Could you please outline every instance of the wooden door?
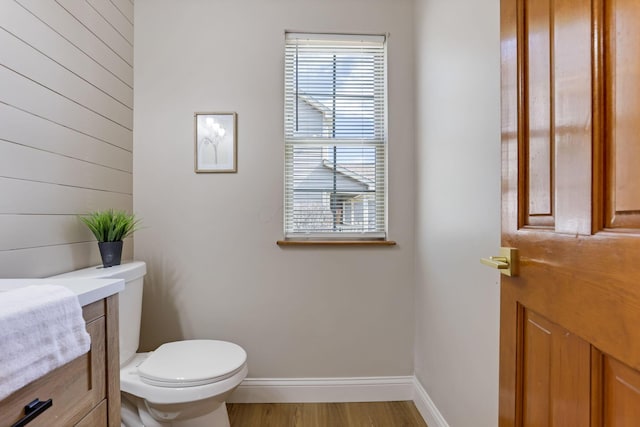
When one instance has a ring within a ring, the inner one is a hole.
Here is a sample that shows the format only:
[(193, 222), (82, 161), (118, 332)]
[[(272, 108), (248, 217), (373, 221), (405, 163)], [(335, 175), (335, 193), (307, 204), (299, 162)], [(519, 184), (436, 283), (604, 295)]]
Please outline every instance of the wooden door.
[(503, 427), (640, 426), (640, 0), (501, 0), (503, 206), (502, 211), (502, 245), (520, 249), (520, 277), (501, 277), (500, 383), (499, 425)]

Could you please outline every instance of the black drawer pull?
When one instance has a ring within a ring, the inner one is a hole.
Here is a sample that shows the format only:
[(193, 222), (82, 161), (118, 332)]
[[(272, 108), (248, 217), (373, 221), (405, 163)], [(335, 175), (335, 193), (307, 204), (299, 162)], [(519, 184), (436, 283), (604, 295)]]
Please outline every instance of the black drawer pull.
[(52, 398), (42, 402), (38, 399), (35, 399), (24, 407), (25, 416), (19, 421), (12, 425), (12, 427), (23, 427), (33, 420), (50, 407), (52, 406)]

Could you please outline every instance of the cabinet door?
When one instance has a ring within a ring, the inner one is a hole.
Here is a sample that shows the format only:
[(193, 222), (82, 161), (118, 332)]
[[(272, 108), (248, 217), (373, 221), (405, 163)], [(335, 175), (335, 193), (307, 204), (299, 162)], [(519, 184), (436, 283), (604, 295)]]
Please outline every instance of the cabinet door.
[(103, 401), (88, 414), (80, 421), (74, 427), (107, 427), (107, 400)]
[(24, 416), (24, 406), (38, 397), (41, 401), (52, 399), (53, 405), (39, 416), (29, 423), (29, 427), (64, 427), (73, 425), (79, 421), (106, 397), (105, 344), (105, 319), (104, 315), (88, 323), (87, 330), (91, 337), (91, 349), (88, 353), (55, 370), (14, 393), (0, 403), (0, 426), (10, 426)]

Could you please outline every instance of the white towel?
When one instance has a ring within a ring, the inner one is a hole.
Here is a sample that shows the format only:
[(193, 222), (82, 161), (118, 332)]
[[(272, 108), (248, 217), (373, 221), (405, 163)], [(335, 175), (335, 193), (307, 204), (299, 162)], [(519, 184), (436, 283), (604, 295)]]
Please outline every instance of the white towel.
[(54, 285), (35, 285), (0, 293), (0, 401), (15, 391), (55, 369), (88, 352), (90, 348), (90, 337), (86, 330), (81, 308), (76, 295), (65, 287)]

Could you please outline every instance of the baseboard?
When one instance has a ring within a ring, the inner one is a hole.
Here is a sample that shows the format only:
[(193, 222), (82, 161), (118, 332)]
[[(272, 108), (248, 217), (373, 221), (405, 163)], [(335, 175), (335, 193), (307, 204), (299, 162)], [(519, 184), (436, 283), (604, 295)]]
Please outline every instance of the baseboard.
[(231, 403), (293, 403), (316, 402), (355, 402), (378, 401), (400, 401), (413, 400), (419, 412), (429, 427), (450, 427), (422, 385), (415, 376), (401, 376), (399, 377), (368, 377), (346, 378), (246, 378), (234, 392), (227, 401)]
[(415, 394), (414, 395), (413, 400), (418, 410), (429, 427), (449, 427), (449, 426), (445, 419), (439, 411), (434, 403), (420, 382), (416, 377), (413, 377)]
[(369, 377), (347, 378), (301, 378), (281, 379), (275, 378), (246, 378), (228, 399), (229, 403), (271, 403), (336, 402), (396, 401), (413, 400), (415, 393), (415, 376), (402, 376), (400, 377)]

